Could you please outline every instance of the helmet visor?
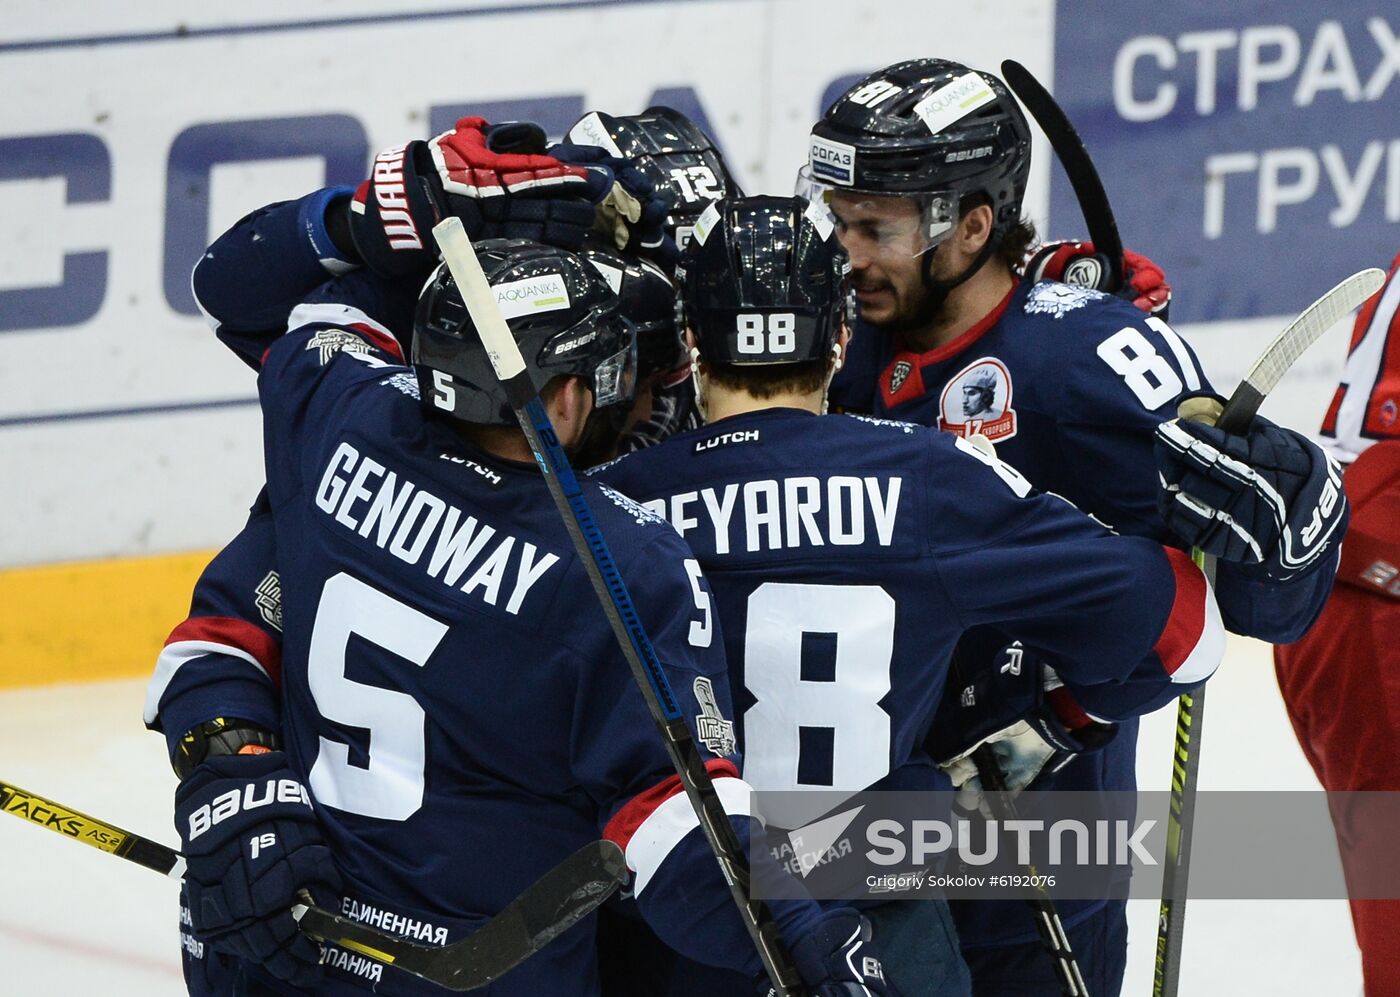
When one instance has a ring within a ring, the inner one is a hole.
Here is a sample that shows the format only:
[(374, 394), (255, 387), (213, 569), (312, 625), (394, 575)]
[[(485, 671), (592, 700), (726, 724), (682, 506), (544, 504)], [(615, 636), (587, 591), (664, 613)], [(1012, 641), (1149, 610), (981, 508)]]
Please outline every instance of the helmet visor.
[(814, 173), (810, 163), (799, 170), (795, 192), (827, 211), (843, 246), (853, 257), (862, 252), (895, 253), (916, 257), (932, 250), (949, 236), (959, 220), (959, 193), (954, 190), (897, 193), (868, 191), (827, 182)]
[(601, 361), (595, 369), (593, 387), (595, 408), (604, 408), (620, 404), (630, 404), (635, 394), (637, 362), (637, 351), (636, 336), (628, 336), (627, 344), (615, 353)]

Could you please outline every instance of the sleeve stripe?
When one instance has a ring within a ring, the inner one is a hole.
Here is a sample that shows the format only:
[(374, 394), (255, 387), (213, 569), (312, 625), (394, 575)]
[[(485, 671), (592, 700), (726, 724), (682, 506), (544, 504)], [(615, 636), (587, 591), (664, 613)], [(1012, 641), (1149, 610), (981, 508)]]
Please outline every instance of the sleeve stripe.
[(1214, 673), (1223, 655), (1225, 642), (1225, 632), (1217, 604), (1204, 575), (1187, 554), (1174, 548), (1164, 548), (1175, 579), (1175, 594), (1170, 614), (1154, 647), (1155, 652), (1173, 683), (1194, 684), (1204, 680)]
[(333, 325), (351, 329), (363, 335), (374, 346), (400, 361), (404, 360), (403, 353), (398, 341), (390, 330), (359, 309), (346, 305), (327, 302), (314, 302), (297, 305), (289, 315), (287, 329), (292, 331), (307, 325), (318, 324)]
[(144, 720), (148, 725), (156, 720), (161, 699), (179, 668), (189, 661), (210, 654), (222, 654), (245, 661), (274, 686), (281, 687), (280, 646), (276, 639), (249, 622), (235, 618), (213, 617), (190, 617), (172, 631), (157, 661), (154, 673), (148, 686), (144, 709)]
[(181, 642), (204, 642), (226, 646), (226, 652), (249, 660), (265, 672), (276, 685), (281, 685), (281, 648), (278, 640), (257, 626), (243, 619), (229, 617), (201, 616), (188, 618), (176, 627), (167, 638), (166, 646)]
[(224, 644), (202, 641), (178, 641), (166, 645), (158, 658), (155, 670), (147, 689), (143, 713), (144, 722), (148, 725), (154, 723), (158, 715), (162, 697), (178, 670), (188, 662), (212, 654), (222, 654), (242, 660), (250, 665), (267, 681), (278, 684), (258, 660), (243, 650)]
[[(616, 843), (624, 849), (627, 865), (634, 874), (633, 893), (639, 895), (671, 851), (692, 831), (699, 827), (699, 821), (676, 776), (672, 776), (632, 799), (617, 812), (604, 829), (603, 837)], [(705, 765), (714, 779), (716, 791), (725, 812), (733, 816), (749, 816), (751, 787), (740, 778), (734, 765), (726, 760), (712, 760)]]
[(1046, 692), (1045, 696), (1057, 718), (1067, 730), (1078, 730), (1091, 724), (1095, 721), (1074, 698), (1069, 689), (1060, 686)]

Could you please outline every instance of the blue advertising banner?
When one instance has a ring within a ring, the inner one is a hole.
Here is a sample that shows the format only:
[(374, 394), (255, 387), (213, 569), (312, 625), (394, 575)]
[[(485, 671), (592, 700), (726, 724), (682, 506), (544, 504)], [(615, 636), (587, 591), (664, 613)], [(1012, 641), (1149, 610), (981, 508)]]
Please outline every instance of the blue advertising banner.
[[(1343, 276), (1366, 266), (1384, 266), (1400, 247), (1400, 10), (1388, 0), (1329, 5), (1287, 0), (1222, 4), (1200, 0), (1125, 8), (1108, 0), (1062, 0), (1056, 8), (1054, 93), (1085, 140), (1106, 185), (1125, 243), (1161, 262), (1177, 291), (1171, 314), (1176, 323), (1285, 314), (1299, 310)], [(1050, 235), (1060, 237), (1085, 231), (1069, 184), (1057, 168), (1052, 181)]]

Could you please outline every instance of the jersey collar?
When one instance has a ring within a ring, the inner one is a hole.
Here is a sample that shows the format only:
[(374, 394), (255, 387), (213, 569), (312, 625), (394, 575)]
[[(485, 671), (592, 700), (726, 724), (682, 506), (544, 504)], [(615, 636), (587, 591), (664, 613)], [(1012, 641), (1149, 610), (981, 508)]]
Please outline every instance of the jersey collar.
[(909, 349), (903, 344), (902, 337), (896, 335), (894, 355), (879, 375), (878, 381), (880, 396), (886, 409), (890, 409), (923, 396), (926, 391), (922, 376), (922, 368), (958, 355), (971, 346), (989, 331), (1005, 314), (1012, 299), (1021, 287), (1021, 280), (1014, 275), (1012, 287), (996, 306), (966, 331), (950, 342), (921, 353)]

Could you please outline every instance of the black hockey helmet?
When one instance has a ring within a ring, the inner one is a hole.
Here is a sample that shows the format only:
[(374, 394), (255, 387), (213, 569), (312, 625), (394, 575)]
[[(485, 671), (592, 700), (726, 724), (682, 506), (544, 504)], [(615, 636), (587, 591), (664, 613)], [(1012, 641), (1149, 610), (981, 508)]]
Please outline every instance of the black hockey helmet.
[(1030, 166), (1031, 138), (1026, 120), (1016, 100), (999, 78), (944, 59), (918, 59), (899, 63), (868, 75), (839, 97), (811, 130), (808, 164), (801, 176), (807, 190), (828, 194), (842, 190), (875, 195), (913, 197), (921, 202), (922, 239), (917, 252), (936, 246), (958, 222), (960, 200), (971, 194), (985, 194), (995, 215), (991, 244), (998, 243), (1019, 221)]
[(800, 197), (755, 196), (724, 199), (709, 206), (696, 222), (694, 236), (679, 262), (682, 320), (694, 332), (701, 358), (709, 363), (744, 364), (778, 364), (828, 358), (847, 313), (849, 261), (835, 236), (828, 213)]
[[(591, 386), (596, 409), (630, 405), (635, 388), (636, 340), (633, 325), (621, 315), (618, 298), (598, 270), (573, 252), (525, 240), (483, 240), (475, 246), (481, 265), (537, 389), (543, 389), (554, 376), (579, 375)], [(418, 299), (412, 355), (424, 403), (462, 422), (481, 425), (516, 425), (516, 419), (446, 264), (441, 265), (432, 273)]]
[(669, 372), (685, 366), (687, 358), (682, 337), (676, 322), (675, 306), (676, 286), (664, 270), (649, 259), (618, 250), (610, 241), (591, 234), (577, 252), (597, 269), (620, 299), (620, 312), (635, 326), (637, 343), (637, 378), (640, 382), (655, 374)]
[(680, 111), (664, 106), (653, 106), (640, 114), (619, 116), (589, 111), (573, 125), (567, 136), (569, 141), (603, 147), (611, 154), (629, 161), (655, 184), (658, 192), (668, 196), (672, 205), (667, 220), (668, 232), (683, 249), (694, 223), (709, 201), (741, 193), (712, 139)]

